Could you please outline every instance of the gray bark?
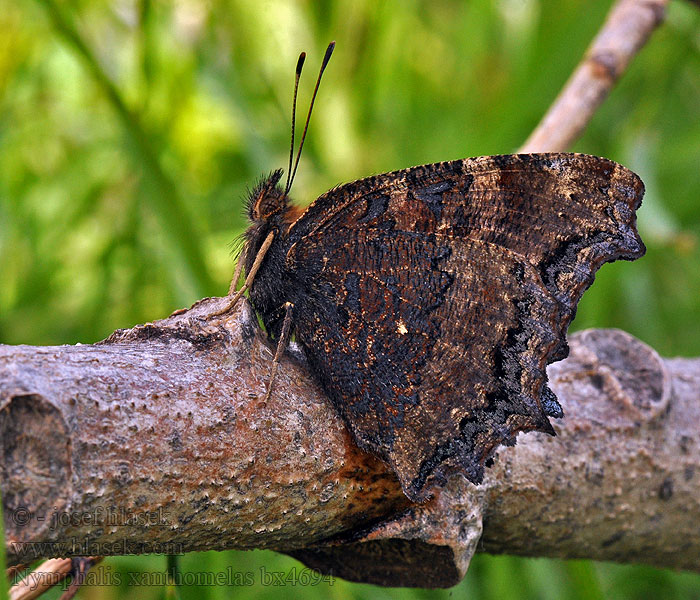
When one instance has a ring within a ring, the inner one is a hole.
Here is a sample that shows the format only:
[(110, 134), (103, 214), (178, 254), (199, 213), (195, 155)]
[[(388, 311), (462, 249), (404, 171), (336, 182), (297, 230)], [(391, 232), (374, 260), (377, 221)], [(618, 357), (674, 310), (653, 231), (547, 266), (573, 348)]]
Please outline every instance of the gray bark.
[(557, 438), (535, 433), (520, 436), (516, 447), (502, 448), (483, 485), (477, 487), (458, 476), (424, 505), (411, 505), (387, 466), (357, 449), (343, 425), (306, 370), (302, 354), (292, 349), (281, 362), (271, 399), (264, 401), (272, 352), (246, 303), (232, 316), (211, 317), (225, 300), (207, 299), (165, 320), (117, 332), (100, 344), (52, 347), (0, 346), (0, 474), (9, 564), (56, 555), (103, 555), (146, 552), (177, 552), (237, 548), (271, 548), (292, 554), (308, 564), (349, 579), (390, 585), (451, 586), (463, 576), (475, 549), (533, 556), (582, 557), (700, 570), (700, 360), (664, 359), (630, 335), (614, 330), (593, 330), (572, 336), (570, 358), (550, 366), (550, 382), (567, 415), (555, 423)]

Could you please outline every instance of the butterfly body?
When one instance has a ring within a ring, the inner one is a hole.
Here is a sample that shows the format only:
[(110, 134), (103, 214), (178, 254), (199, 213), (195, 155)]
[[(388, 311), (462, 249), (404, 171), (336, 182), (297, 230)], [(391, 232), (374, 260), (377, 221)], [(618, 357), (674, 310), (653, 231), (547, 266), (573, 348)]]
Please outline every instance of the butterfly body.
[(413, 500), (424, 500), (432, 486), (456, 471), (478, 484), (485, 466), (499, 444), (513, 444), (518, 432), (536, 430), (554, 434), (548, 416), (561, 416), (562, 410), (546, 384), (546, 365), (567, 355), (565, 335), (579, 299), (603, 262), (640, 257), (645, 249), (635, 230), (635, 210), (640, 203), (644, 186), (635, 174), (609, 160), (583, 155), (556, 153), (483, 157), (426, 165), (367, 178), (329, 190), (304, 211), (292, 205), (286, 193), (277, 185), (282, 172), (275, 172), (252, 192), (248, 209), (251, 220), (242, 261), (249, 274), (264, 239), (272, 232), (273, 238), (250, 288), (250, 299), (272, 338), (279, 338), (288, 305), (292, 329), (305, 352), (311, 369), (348, 426), (359, 446), (386, 461), (395, 471), (406, 494)]

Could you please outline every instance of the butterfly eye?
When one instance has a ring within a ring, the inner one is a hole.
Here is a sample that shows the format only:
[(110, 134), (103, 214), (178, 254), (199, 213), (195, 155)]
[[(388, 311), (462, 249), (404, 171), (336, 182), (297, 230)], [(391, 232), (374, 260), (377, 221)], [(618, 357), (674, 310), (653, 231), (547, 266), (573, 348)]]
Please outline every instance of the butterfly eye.
[(278, 192), (272, 192), (265, 190), (260, 193), (253, 206), (253, 216), (254, 220), (266, 220), (283, 209), (286, 203), (283, 195)]

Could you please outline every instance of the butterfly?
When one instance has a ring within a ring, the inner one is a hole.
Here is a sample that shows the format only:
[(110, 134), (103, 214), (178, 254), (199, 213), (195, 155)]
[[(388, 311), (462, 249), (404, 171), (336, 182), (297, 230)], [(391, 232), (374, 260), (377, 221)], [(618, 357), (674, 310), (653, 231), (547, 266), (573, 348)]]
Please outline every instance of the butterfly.
[[(478, 484), (499, 445), (513, 445), (519, 432), (536, 431), (555, 434), (549, 418), (564, 415), (547, 382), (546, 365), (567, 356), (566, 332), (580, 298), (603, 262), (640, 257), (646, 251), (634, 225), (645, 187), (635, 173), (607, 159), (582, 154), (558, 153), (487, 156), (424, 165), (365, 178), (329, 190), (304, 210), (291, 202), (289, 195), (304, 137), (293, 170), (290, 162), (286, 186), (281, 187), (282, 169), (265, 176), (251, 193), (246, 207), (251, 222), (239, 262), (247, 281), (232, 303), (246, 290), (271, 339), (278, 340), (277, 362), (292, 333), (305, 353), (310, 368), (361, 448), (383, 459), (396, 474), (407, 497), (421, 502), (453, 473), (459, 473)], [(311, 107), (332, 49), (330, 45), (318, 77)], [(297, 66), (294, 101), (303, 62), (303, 53)]]

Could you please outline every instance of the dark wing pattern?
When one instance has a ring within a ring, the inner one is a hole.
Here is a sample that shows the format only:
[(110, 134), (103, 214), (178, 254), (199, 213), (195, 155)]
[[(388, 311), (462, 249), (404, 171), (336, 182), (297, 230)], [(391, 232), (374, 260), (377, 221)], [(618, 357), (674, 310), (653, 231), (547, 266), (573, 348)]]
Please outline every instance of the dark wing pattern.
[(457, 469), (477, 484), (482, 480), (484, 465), (499, 444), (513, 444), (518, 431), (536, 430), (554, 433), (547, 416), (561, 416), (561, 408), (546, 384), (546, 365), (567, 355), (565, 335), (579, 299), (603, 262), (640, 257), (645, 249), (635, 229), (635, 210), (640, 204), (644, 186), (634, 173), (606, 159), (574, 154), (492, 156), (426, 165), (361, 180), (339, 187), (318, 198), (290, 228), (286, 258), (288, 273), (303, 273), (304, 280), (292, 282), (295, 332), (326, 391), (362, 448), (379, 456), (394, 468), (407, 495), (414, 500), (425, 499), (428, 488)]

